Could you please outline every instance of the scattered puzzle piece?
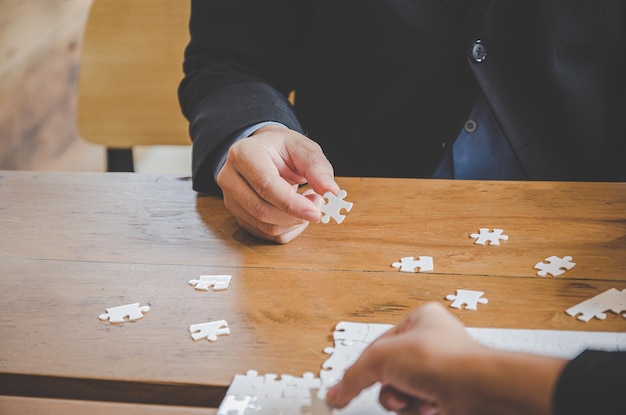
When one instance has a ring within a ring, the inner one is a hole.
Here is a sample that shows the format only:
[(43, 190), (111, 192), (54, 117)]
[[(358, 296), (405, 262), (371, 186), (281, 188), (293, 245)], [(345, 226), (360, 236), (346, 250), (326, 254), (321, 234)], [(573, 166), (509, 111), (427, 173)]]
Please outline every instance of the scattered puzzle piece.
[(396, 262), (392, 263), (392, 266), (399, 269), (402, 272), (422, 272), (431, 271), (434, 269), (433, 262), (433, 258), (429, 256), (420, 256), (418, 260), (411, 256), (412, 257), (402, 257), (400, 262)]
[(500, 245), (500, 240), (508, 240), (508, 236), (503, 234), (503, 229), (495, 229), (491, 231), (487, 228), (479, 228), (479, 234), (474, 233), (469, 236), (476, 239), (475, 244), (486, 245), (488, 241), (490, 245)]
[(555, 277), (560, 275), (571, 269), (576, 265), (572, 260), (572, 256), (566, 256), (562, 258), (555, 256), (551, 256), (547, 258), (546, 257), (545, 262), (539, 262), (533, 267), (538, 270), (537, 275), (544, 277), (550, 274)]
[(198, 290), (208, 291), (211, 286), (214, 291), (221, 290), (226, 290), (230, 283), (232, 276), (230, 275), (206, 275), (198, 277), (200, 279), (193, 279), (189, 281), (189, 284), (194, 286), (195, 289)]
[[(607, 319), (606, 311), (611, 311), (617, 314), (619, 314), (626, 310), (626, 289), (620, 291), (614, 288), (612, 288), (604, 292), (580, 303), (566, 310), (567, 314), (574, 317), (579, 315), (577, 318), (582, 321), (587, 322), (595, 317), (600, 320)], [(626, 319), (626, 313), (624, 316)]]
[(348, 212), (352, 209), (353, 203), (345, 201), (344, 199), (347, 195), (346, 190), (341, 190), (336, 197), (330, 190), (324, 194), (322, 199), (317, 202), (317, 206), (323, 214), (321, 222), (325, 224), (329, 223), (331, 217), (339, 224), (345, 219), (345, 215), (339, 213), (343, 209)]
[(216, 341), (218, 335), (225, 335), (230, 333), (227, 322), (224, 320), (216, 321), (191, 325), (189, 328), (192, 337), (194, 341), (205, 338), (212, 342)]
[(481, 297), (485, 292), (460, 289), (456, 289), (457, 295), (450, 294), (446, 296), (446, 300), (453, 301), (450, 305), (450, 307), (461, 309), (464, 304), (466, 310), (477, 310), (477, 304), (488, 304), (488, 299)]
[(111, 323), (122, 323), (126, 321), (135, 321), (144, 317), (144, 313), (146, 313), (150, 310), (150, 306), (140, 306), (139, 303), (134, 303), (121, 306), (113, 307), (105, 309), (107, 312), (99, 315), (99, 319), (103, 321), (107, 320)]

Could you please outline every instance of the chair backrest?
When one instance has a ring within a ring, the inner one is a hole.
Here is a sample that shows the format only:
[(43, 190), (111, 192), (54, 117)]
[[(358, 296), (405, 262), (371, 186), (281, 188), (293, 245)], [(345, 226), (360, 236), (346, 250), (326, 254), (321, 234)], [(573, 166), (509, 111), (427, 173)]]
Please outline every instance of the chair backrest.
[(177, 87), (183, 76), (182, 67), (184, 49), (189, 39), (188, 24), (190, 9), (189, 1), (181, 0), (94, 0), (88, 17), (83, 40), (79, 73), (77, 113), (79, 134), (87, 141), (104, 145), (110, 148), (131, 148), (137, 145), (176, 145), (191, 144), (188, 132), (188, 125), (179, 108), (177, 97)]

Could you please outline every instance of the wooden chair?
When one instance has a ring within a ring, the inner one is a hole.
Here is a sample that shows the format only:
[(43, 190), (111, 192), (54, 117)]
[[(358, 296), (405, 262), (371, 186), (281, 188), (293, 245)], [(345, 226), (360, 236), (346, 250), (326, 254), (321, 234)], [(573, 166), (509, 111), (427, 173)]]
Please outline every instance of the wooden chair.
[(79, 133), (86, 141), (103, 145), (107, 148), (107, 171), (134, 171), (133, 147), (140, 145), (190, 145), (188, 125), (179, 108), (177, 97), (177, 87), (183, 76), (182, 67), (184, 49), (189, 39), (188, 24), (190, 9), (189, 1), (179, 0), (93, 0), (84, 34), (79, 72), (77, 113)]

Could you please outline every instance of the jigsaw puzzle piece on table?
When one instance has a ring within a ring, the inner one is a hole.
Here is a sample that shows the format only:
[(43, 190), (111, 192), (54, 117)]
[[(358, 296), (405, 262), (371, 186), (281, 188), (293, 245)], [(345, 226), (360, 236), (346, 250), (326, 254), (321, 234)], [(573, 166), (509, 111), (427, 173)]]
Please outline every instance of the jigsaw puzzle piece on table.
[(99, 319), (103, 321), (107, 320), (111, 323), (123, 323), (126, 321), (135, 321), (144, 317), (144, 313), (146, 313), (150, 310), (150, 306), (142, 306), (138, 303), (134, 303), (121, 306), (113, 307), (105, 309), (107, 312), (99, 315)]
[(399, 269), (402, 272), (423, 272), (432, 271), (434, 268), (433, 262), (433, 258), (429, 256), (420, 256), (418, 260), (411, 256), (412, 257), (402, 257), (400, 262), (396, 262), (392, 263), (392, 266)]
[(572, 260), (572, 256), (566, 256), (562, 258), (555, 256), (551, 256), (546, 258), (544, 262), (539, 262), (533, 267), (538, 270), (537, 275), (544, 277), (550, 274), (554, 277), (558, 276), (573, 268), (576, 264)]
[(453, 308), (461, 309), (464, 304), (466, 310), (477, 310), (477, 304), (488, 304), (488, 298), (481, 298), (484, 293), (485, 292), (460, 289), (456, 289), (456, 295), (450, 294), (446, 296), (446, 300), (453, 301), (449, 306)]
[(475, 244), (486, 245), (488, 241), (490, 245), (500, 245), (500, 240), (508, 240), (508, 236), (503, 234), (503, 229), (494, 229), (490, 232), (489, 228), (479, 228), (479, 234), (474, 233), (470, 235), (470, 237), (476, 239)]
[(279, 377), (275, 374), (260, 375), (255, 371), (248, 371), (246, 375), (236, 375), (233, 380), (218, 410), (217, 415), (238, 415), (253, 414), (257, 415), (292, 414), (307, 413), (307, 407), (310, 406), (311, 390), (319, 390), (321, 385), (320, 380), (312, 373), (306, 373), (299, 377), (284, 374)]
[[(606, 312), (609, 311), (619, 314), (626, 311), (626, 289), (620, 291), (614, 288), (612, 288), (600, 294), (582, 302), (566, 310), (567, 314), (573, 317), (577, 316), (578, 320), (585, 322), (589, 321), (594, 317), (600, 320), (604, 320), (607, 316)], [(622, 316), (626, 318), (626, 314)]]
[(219, 335), (224, 335), (231, 334), (227, 322), (224, 320), (219, 320), (210, 322), (195, 324), (190, 326), (189, 329), (191, 333), (191, 336), (194, 341), (205, 338), (214, 343)]
[(335, 345), (341, 342), (346, 345), (353, 341), (356, 341), (369, 343), (390, 329), (391, 326), (387, 324), (367, 323), (360, 323), (341, 321), (335, 327), (333, 337)]
[(526, 353), (530, 353), (566, 359), (570, 359), (576, 356), (585, 349), (604, 350), (608, 351), (615, 350), (626, 350), (626, 333), (610, 332), (569, 331), (553, 330), (483, 328), (465, 328), (469, 335), (482, 344), (501, 350)]
[(323, 214), (321, 222), (325, 224), (329, 223), (331, 217), (339, 224), (345, 219), (345, 215), (340, 213), (343, 208), (347, 213), (352, 209), (353, 203), (344, 200), (348, 193), (342, 189), (336, 197), (331, 191), (326, 192), (321, 199), (317, 202), (317, 206)]
[(230, 275), (206, 275), (198, 277), (200, 279), (193, 279), (189, 281), (189, 284), (194, 286), (195, 290), (199, 290), (208, 291), (211, 287), (214, 291), (221, 290), (226, 290), (230, 283), (232, 276)]
[(217, 412), (217, 415), (245, 415), (249, 409), (253, 411), (255, 408), (254, 404), (254, 400), (252, 396), (244, 396), (228, 395), (224, 397), (224, 398)]

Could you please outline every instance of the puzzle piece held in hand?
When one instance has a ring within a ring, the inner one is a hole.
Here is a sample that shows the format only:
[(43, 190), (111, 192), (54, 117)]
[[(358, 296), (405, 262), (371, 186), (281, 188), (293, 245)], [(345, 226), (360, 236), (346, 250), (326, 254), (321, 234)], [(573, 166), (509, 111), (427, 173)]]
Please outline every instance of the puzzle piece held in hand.
[(211, 322), (195, 324), (190, 326), (189, 329), (191, 333), (191, 336), (194, 341), (205, 338), (212, 342), (216, 341), (218, 335), (226, 335), (231, 333), (225, 320), (219, 320)]
[(420, 256), (418, 260), (411, 256), (412, 257), (402, 257), (400, 262), (396, 262), (392, 263), (392, 266), (399, 269), (402, 272), (421, 272), (432, 271), (434, 268), (433, 262), (433, 258), (429, 256)]
[[(626, 310), (626, 289), (620, 291), (614, 288), (612, 288), (604, 292), (580, 303), (566, 310), (567, 314), (574, 317), (578, 315), (577, 319), (586, 322), (595, 317), (600, 320), (604, 320), (607, 316), (606, 311), (611, 311), (617, 314), (619, 314)], [(626, 318), (626, 313), (622, 316)]]
[(562, 258), (555, 256), (551, 256), (546, 258), (544, 262), (539, 262), (533, 267), (538, 270), (537, 275), (544, 277), (550, 274), (555, 277), (560, 275), (573, 268), (576, 264), (572, 260), (572, 256), (566, 256)]
[(193, 279), (189, 281), (189, 285), (194, 285), (195, 290), (199, 290), (208, 291), (211, 286), (214, 291), (221, 290), (226, 290), (230, 283), (232, 276), (230, 275), (206, 275), (198, 277), (200, 279)]
[(343, 208), (347, 213), (352, 209), (353, 203), (345, 201), (344, 199), (347, 195), (346, 190), (341, 190), (337, 196), (329, 191), (324, 194), (322, 199), (317, 202), (317, 206), (323, 214), (321, 222), (325, 224), (329, 223), (331, 217), (339, 224), (345, 219), (345, 215), (339, 213)]
[(480, 298), (485, 292), (460, 289), (456, 289), (457, 295), (450, 294), (446, 296), (446, 300), (453, 301), (449, 307), (461, 309), (464, 304), (466, 310), (477, 310), (477, 304), (488, 304), (488, 298)]
[(139, 303), (134, 303), (121, 306), (113, 307), (105, 309), (107, 312), (99, 315), (99, 319), (103, 321), (107, 320), (111, 323), (122, 323), (126, 321), (135, 321), (144, 317), (144, 313), (146, 313), (150, 310), (150, 306), (140, 306)]
[(488, 241), (490, 245), (500, 245), (500, 240), (508, 240), (508, 236), (503, 234), (503, 229), (494, 229), (490, 232), (489, 228), (479, 228), (479, 234), (474, 233), (469, 236), (476, 239), (475, 244), (486, 245)]

